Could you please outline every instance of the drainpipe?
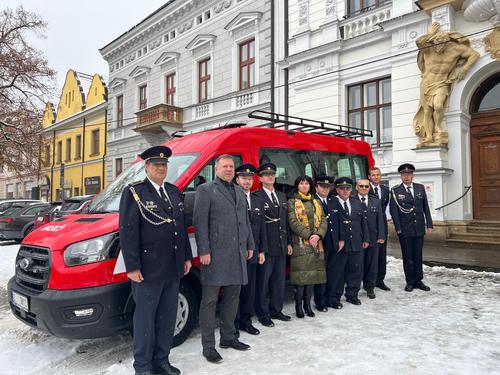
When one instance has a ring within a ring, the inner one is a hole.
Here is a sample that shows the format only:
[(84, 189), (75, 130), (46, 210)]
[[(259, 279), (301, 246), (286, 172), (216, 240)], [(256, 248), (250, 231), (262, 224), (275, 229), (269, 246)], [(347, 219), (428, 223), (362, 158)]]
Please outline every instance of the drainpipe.
[(85, 152), (85, 144), (86, 124), (86, 117), (83, 118), (82, 137), (82, 143), (81, 148), (82, 146), (81, 153), (81, 189), (82, 189), (80, 193), (82, 195), (84, 195), (84, 187), (85, 189), (84, 182), (84, 172)]
[[(284, 54), (285, 59), (289, 57), (289, 47), (288, 43), (289, 35), (289, 0), (284, 0), (285, 5), (285, 13), (284, 18), (285, 16), (284, 31)], [(287, 67), (284, 71), (284, 105), (285, 115), (289, 115), (289, 70)]]
[(102, 176), (101, 183), (102, 189), (100, 189), (100, 191), (104, 189), (105, 184), (104, 183), (105, 179), (106, 167), (107, 147), (107, 130), (108, 126), (107, 115), (107, 106), (104, 112), (105, 120), (104, 124), (105, 126), (104, 131), (104, 151), (102, 159)]
[(275, 100), (274, 99), (275, 91), (274, 93), (275, 79), (275, 75), (274, 71), (275, 67), (275, 60), (274, 56), (275, 50), (274, 40), (275, 36), (275, 18), (274, 2), (270, 1), (271, 13), (270, 17), (271, 19), (271, 58), (270, 66), (271, 70), (270, 74), (271, 84), (271, 89), (270, 113), (274, 113)]
[(53, 179), (55, 162), (56, 146), (55, 140), (56, 138), (56, 132), (57, 131), (53, 130), (53, 146), (52, 161), (50, 169), (50, 175), (51, 173), (50, 180), (50, 192), (49, 190), (50, 197), (50, 201), (53, 201), (53, 193), (54, 177)]

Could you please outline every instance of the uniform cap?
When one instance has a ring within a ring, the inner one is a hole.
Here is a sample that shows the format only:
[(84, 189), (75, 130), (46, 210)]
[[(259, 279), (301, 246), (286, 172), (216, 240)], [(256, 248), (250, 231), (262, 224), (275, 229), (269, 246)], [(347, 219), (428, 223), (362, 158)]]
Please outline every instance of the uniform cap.
[(333, 185), (335, 180), (333, 176), (321, 175), (317, 176), (316, 176), (315, 180), (314, 180), (316, 184), (322, 184), (329, 185)]
[(398, 172), (401, 173), (413, 173), (415, 170), (415, 166), (409, 163), (406, 163), (401, 165), (398, 168)]
[(256, 167), (253, 165), (249, 163), (241, 165), (237, 169), (236, 167), (235, 174), (238, 176), (253, 176), (256, 170)]
[(139, 155), (144, 161), (149, 162), (167, 162), (172, 153), (171, 149), (165, 146), (154, 146), (149, 148), (144, 151)]
[(265, 172), (271, 172), (276, 173), (277, 168), (275, 164), (271, 163), (264, 163), (266, 164), (262, 164), (258, 169), (258, 174), (261, 175)]
[(347, 177), (340, 177), (335, 180), (335, 186), (338, 187), (351, 187), (352, 189), (353, 182), (351, 178)]

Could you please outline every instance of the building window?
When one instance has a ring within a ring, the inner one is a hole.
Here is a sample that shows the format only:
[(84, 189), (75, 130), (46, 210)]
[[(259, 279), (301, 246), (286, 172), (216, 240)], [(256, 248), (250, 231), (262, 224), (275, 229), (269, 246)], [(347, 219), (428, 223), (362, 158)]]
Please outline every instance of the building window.
[(81, 158), (82, 137), (81, 135), (77, 135), (76, 137), (75, 152), (75, 159), (77, 160)]
[(144, 109), (147, 107), (147, 85), (143, 85), (139, 87), (139, 110)]
[(118, 97), (117, 95), (117, 102), (116, 100), (117, 105), (117, 109), (116, 113), (117, 123), (116, 127), (122, 127), (123, 125), (123, 95), (119, 95)]
[(67, 162), (71, 161), (71, 138), (67, 138), (69, 139), (66, 139), (66, 145), (65, 162)]
[(123, 169), (123, 160), (122, 158), (119, 158), (115, 159), (115, 178), (119, 176), (122, 173)]
[(91, 155), (97, 155), (99, 154), (100, 146), (100, 130), (98, 129), (94, 130), (93, 130), (91, 134)]
[(57, 144), (57, 154), (56, 152), (57, 158), (57, 163), (60, 164), (62, 163), (62, 141), (59, 141)]
[(242, 90), (252, 87), (255, 83), (255, 40), (253, 39), (239, 45), (239, 89)]
[(366, 82), (348, 87), (348, 123), (350, 127), (356, 127), (373, 131), (373, 137), (367, 141), (376, 146), (381, 146), (392, 143), (392, 119), (391, 100), (391, 79), (390, 77)]
[(74, 187), (74, 196), (79, 196), (80, 194), (80, 188), (78, 187)]
[(348, 0), (348, 11), (347, 13), (348, 17), (355, 16), (361, 13), (369, 11), (392, 2), (392, 0)]
[(198, 100), (200, 104), (208, 100), (209, 88), (211, 77), (209, 73), (210, 63), (210, 58), (198, 62), (198, 79), (199, 77), (198, 84)]
[(46, 145), (45, 147), (44, 156), (44, 164), (47, 168), (50, 164), (50, 145)]
[(167, 75), (166, 78), (166, 104), (173, 105), (174, 105), (174, 97), (176, 89), (175, 84), (175, 73)]

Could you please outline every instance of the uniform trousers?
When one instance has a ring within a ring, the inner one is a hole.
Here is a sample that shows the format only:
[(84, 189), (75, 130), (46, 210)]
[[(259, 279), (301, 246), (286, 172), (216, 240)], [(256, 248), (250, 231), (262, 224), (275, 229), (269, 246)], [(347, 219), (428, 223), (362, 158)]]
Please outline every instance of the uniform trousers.
[(387, 257), (387, 241), (386, 241), (382, 244), (378, 244), (378, 258), (377, 277), (376, 284), (380, 284), (385, 281), (384, 280), (386, 275)]
[(286, 268), (286, 255), (280, 255), (278, 256), (267, 256), (264, 265), (265, 270), (263, 284), (263, 289), (258, 292), (261, 293), (259, 303), (256, 307), (256, 313), (259, 318), (272, 316), (282, 311), (284, 303)]
[(165, 281), (152, 283), (145, 280), (140, 283), (131, 282), (131, 287), (133, 296), (135, 303), (135, 309), (133, 318), (134, 339), (133, 337), (134, 368), (136, 372), (144, 372), (152, 369), (152, 367), (158, 367), (167, 362), (172, 344), (177, 314), (179, 286), (179, 279)]
[[(220, 290), (220, 286), (216, 286), (202, 285), (202, 297), (200, 307), (199, 323), (201, 332), (202, 346), (204, 350), (215, 348), (216, 309)], [(223, 286), (223, 294), (221, 299), (219, 315), (220, 317), (220, 337), (221, 341), (233, 341), (235, 338), (235, 330), (234, 323), (238, 308), (241, 285)]]
[(325, 260), (327, 261), (327, 274), (326, 297), (326, 305), (331, 306), (335, 303), (340, 302), (341, 297), (344, 293), (345, 275), (345, 270), (348, 258), (348, 254), (345, 250), (341, 250), (334, 253), (330, 253)]
[(423, 277), (422, 255), (422, 251), (424, 239), (424, 236), (406, 236), (404, 237), (400, 236), (399, 239), (402, 251), (404, 272), (407, 285), (416, 286), (422, 281)]
[(363, 286), (365, 289), (370, 288), (374, 288), (377, 280), (378, 268), (379, 245), (378, 243), (373, 246), (369, 246), (369, 247), (363, 250), (364, 256)]
[(345, 291), (345, 297), (357, 297), (360, 288), (363, 275), (363, 269), (364, 253), (365, 249), (360, 251), (351, 251), (347, 252), (347, 261), (345, 269), (345, 280), (346, 284)]
[(243, 326), (251, 324), (251, 318), (255, 313), (256, 287), (256, 283), (257, 263), (247, 263), (247, 267), (248, 283), (242, 286), (240, 292), (238, 313), (236, 321), (238, 327), (243, 327)]

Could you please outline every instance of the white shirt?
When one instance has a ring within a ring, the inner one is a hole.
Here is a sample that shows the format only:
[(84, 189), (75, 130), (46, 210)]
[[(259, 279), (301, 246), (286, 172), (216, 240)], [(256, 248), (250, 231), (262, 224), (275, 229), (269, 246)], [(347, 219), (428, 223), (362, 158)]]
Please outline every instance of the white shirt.
[(273, 201), (272, 196), (273, 194), (275, 198), (279, 205), (279, 200), (274, 190), (272, 191), (269, 190), (264, 187), (263, 188), (263, 189), (266, 193), (271, 201), (271, 202)]
[(409, 185), (405, 185), (403, 182), (404, 189), (408, 192), (408, 186), (410, 189), (411, 193), (413, 197), (415, 196), (413, 186), (413, 184)]
[(377, 188), (378, 192), (378, 194), (376, 192), (376, 196), (377, 194), (379, 199), (381, 199), (381, 189), (380, 185), (375, 185), (371, 183), (370, 184), (371, 186), (374, 193), (375, 193), (375, 188)]
[(362, 198), (366, 198), (365, 199), (364, 203), (368, 206), (368, 195), (367, 195), (363, 197), (362, 195), (358, 194), (358, 197), (361, 203), (363, 203), (363, 202)]
[[(148, 177), (147, 178), (151, 183), (157, 192), (160, 197), (161, 198), (162, 198), (159, 190), (160, 189), (160, 185), (159, 185), (153, 181)], [(162, 187), (167, 200), (171, 205), (171, 202), (167, 192), (166, 191), (163, 185), (164, 185), (164, 183), (163, 181)]]
[(327, 199), (326, 197), (324, 198), (319, 195), (317, 195), (320, 200), (323, 204), (327, 205)]
[(344, 202), (346, 202), (348, 207), (349, 213), (350, 214), (352, 210), (351, 209), (350, 201), (349, 199), (345, 201), (339, 196), (337, 196), (338, 199), (342, 207), (343, 210), (344, 208)]
[(246, 193), (245, 193), (248, 204), (248, 206), (251, 210), (251, 203), (250, 192)]

